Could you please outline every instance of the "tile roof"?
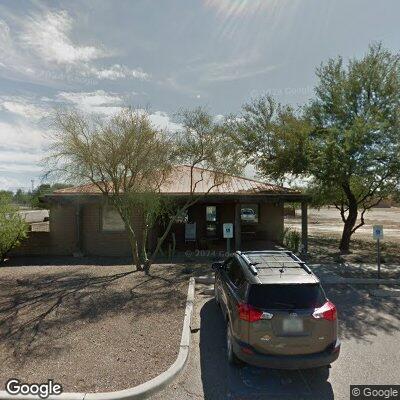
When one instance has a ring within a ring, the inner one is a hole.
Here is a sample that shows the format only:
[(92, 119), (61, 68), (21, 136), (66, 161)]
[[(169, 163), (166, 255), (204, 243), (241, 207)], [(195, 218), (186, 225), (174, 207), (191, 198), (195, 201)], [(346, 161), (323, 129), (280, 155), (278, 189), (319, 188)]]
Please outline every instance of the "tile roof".
[[(292, 189), (247, 178), (227, 174), (223, 175), (224, 182), (211, 190), (210, 193), (215, 194), (284, 194), (300, 194), (300, 192)], [(162, 185), (161, 192), (167, 194), (177, 194), (184, 195), (190, 193), (190, 166), (182, 165), (174, 167), (171, 177)], [(195, 167), (193, 171), (193, 181), (198, 182), (195, 193), (205, 193), (213, 185), (215, 174), (211, 171), (206, 169)], [(87, 184), (74, 187), (57, 190), (53, 193), (57, 195), (78, 194), (101, 194), (100, 188), (93, 184)]]

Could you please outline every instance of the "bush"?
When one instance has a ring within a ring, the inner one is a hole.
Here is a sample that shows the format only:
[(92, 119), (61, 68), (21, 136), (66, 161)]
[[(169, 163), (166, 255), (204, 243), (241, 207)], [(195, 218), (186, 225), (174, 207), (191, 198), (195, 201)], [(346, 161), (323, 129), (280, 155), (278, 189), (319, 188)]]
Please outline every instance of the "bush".
[(283, 245), (288, 249), (293, 252), (298, 252), (301, 239), (300, 233), (297, 231), (290, 228), (285, 228), (283, 234)]
[(11, 200), (7, 195), (0, 194), (0, 263), (3, 262), (9, 252), (15, 247), (19, 245), (21, 241), (27, 237), (28, 226), (21, 215), (18, 212), (17, 208), (12, 205)]

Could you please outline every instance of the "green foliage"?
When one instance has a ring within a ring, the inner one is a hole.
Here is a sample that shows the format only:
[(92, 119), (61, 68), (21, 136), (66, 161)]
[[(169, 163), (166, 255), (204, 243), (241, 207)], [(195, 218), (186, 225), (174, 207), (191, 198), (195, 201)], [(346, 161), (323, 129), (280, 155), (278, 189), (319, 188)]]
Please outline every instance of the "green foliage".
[(51, 194), (56, 190), (68, 187), (69, 185), (58, 183), (56, 183), (51, 185), (49, 184), (42, 184), (35, 189), (32, 193), (29, 192), (30, 199), (29, 200), (30, 206), (33, 208), (44, 208), (44, 206), (42, 202), (41, 204), (40, 198), (45, 195)]
[(256, 166), (262, 175), (277, 180), (301, 178), (308, 182), (316, 205), (333, 204), (339, 209), (344, 223), (341, 250), (348, 251), (351, 236), (364, 222), (364, 212), (393, 192), (400, 182), (400, 55), (391, 53), (378, 44), (370, 46), (366, 55), (361, 60), (353, 59), (345, 66), (341, 57), (330, 60), (317, 69), (318, 82), (315, 91), (315, 97), (299, 111), (277, 105), (269, 98), (261, 98), (243, 107), (242, 115), (238, 118), (234, 136), (245, 154), (253, 153)]
[(31, 192), (26, 192), (21, 189), (18, 189), (14, 195), (13, 198), (13, 202), (16, 204), (20, 206), (31, 206), (31, 202), (32, 196)]
[(22, 240), (26, 238), (28, 229), (28, 226), (15, 207), (11, 203), (11, 196), (0, 192), (0, 262), (3, 262), (10, 250), (19, 245)]
[(316, 91), (316, 98), (305, 107), (305, 117), (313, 128), (309, 135), (310, 149), (309, 159), (313, 159), (314, 163), (309, 163), (306, 172), (313, 176), (314, 182), (320, 189), (320, 195), (329, 203), (343, 203), (348, 206), (348, 188), (356, 198), (358, 205), (366, 207), (392, 192), (399, 180), (400, 167), (400, 78), (399, 57), (388, 52), (379, 45), (372, 45), (363, 60), (351, 60), (346, 69), (341, 58), (330, 60), (316, 71), (319, 82)]
[(40, 200), (41, 197), (48, 194), (52, 194), (56, 190), (68, 187), (69, 185), (64, 184), (60, 183), (53, 184), (42, 184), (32, 191), (26, 192), (19, 188), (13, 196), (12, 196), (14, 204), (21, 206), (29, 207), (34, 208), (45, 208), (45, 206)]
[(11, 202), (13, 198), (13, 192), (4, 190), (0, 190), (0, 198), (3, 199), (4, 202), (5, 200)]
[(301, 236), (299, 232), (288, 227), (284, 229), (283, 234), (283, 245), (288, 249), (293, 252), (298, 252), (301, 239)]

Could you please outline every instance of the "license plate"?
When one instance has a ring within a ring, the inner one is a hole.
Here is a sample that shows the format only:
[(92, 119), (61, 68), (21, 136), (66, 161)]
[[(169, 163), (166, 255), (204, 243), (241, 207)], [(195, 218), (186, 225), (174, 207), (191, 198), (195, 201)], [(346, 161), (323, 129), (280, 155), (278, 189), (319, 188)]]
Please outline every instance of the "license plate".
[(283, 320), (283, 324), (282, 328), (284, 333), (299, 333), (303, 332), (303, 320), (299, 318), (288, 318)]

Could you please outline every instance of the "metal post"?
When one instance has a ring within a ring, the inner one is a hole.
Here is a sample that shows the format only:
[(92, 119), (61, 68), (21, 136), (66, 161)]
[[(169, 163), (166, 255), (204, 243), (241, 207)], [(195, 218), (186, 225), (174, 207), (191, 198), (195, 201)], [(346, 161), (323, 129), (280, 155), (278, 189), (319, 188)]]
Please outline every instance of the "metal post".
[(230, 238), (227, 238), (227, 254), (229, 255), (231, 253)]
[(241, 250), (241, 207), (240, 203), (236, 203), (235, 206), (235, 221), (234, 225), (235, 245), (235, 249), (237, 250)]
[(304, 201), (301, 204), (301, 216), (302, 228), (301, 232), (302, 244), (302, 251), (304, 256), (306, 256), (308, 252), (308, 222), (307, 207), (307, 203), (308, 202)]
[(380, 251), (380, 241), (378, 237), (377, 242), (377, 256), (378, 272), (378, 279), (382, 278), (381, 277), (381, 268)]

